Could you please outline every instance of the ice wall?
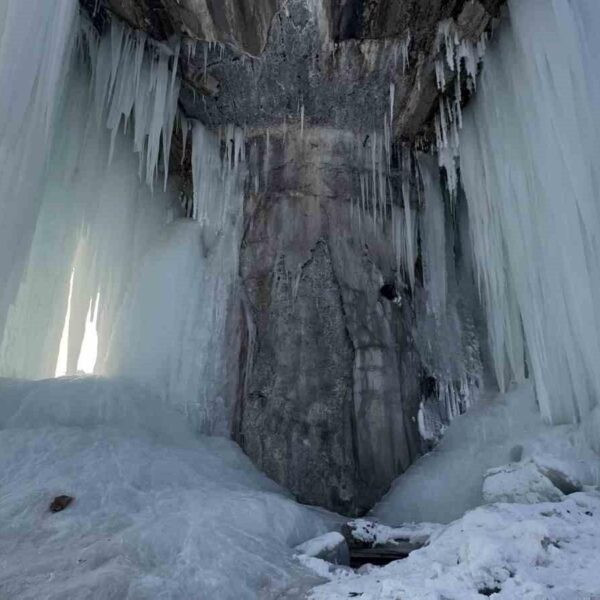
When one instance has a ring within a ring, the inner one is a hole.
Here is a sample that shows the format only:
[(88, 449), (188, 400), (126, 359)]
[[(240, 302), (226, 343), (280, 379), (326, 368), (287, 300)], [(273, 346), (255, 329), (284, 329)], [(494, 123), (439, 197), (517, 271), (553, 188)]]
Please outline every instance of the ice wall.
[[(226, 349), (235, 352), (235, 329), (229, 329), (230, 297), (236, 279), (244, 156), (243, 134), (232, 127), (215, 136), (199, 125), (177, 118), (179, 41), (157, 45), (142, 33), (129, 30), (115, 18), (102, 35), (80, 14), (76, 0), (50, 3), (11, 0), (3, 4), (0, 53), (0, 157), (0, 229), (3, 251), (0, 260), (0, 279), (6, 283), (0, 293), (0, 375), (34, 379), (54, 376), (63, 330), (66, 334), (66, 373), (76, 374), (88, 315), (95, 315), (98, 341), (96, 373), (130, 377), (185, 410), (199, 429), (215, 433), (227, 432), (226, 387), (235, 379), (224, 367)], [(168, 180), (171, 139), (178, 120), (186, 133), (192, 128), (194, 197), (182, 203), (178, 187)], [(188, 221), (168, 224), (187, 215)]]
[(501, 387), (528, 374), (534, 381), (543, 417), (557, 423), (582, 420), (591, 426), (598, 441), (600, 427), (591, 423), (590, 412), (596, 410), (600, 393), (600, 235), (600, 173), (596, 158), (600, 150), (600, 88), (595, 73), (600, 55), (597, 31), (600, 24), (600, 5), (594, 0), (510, 0), (508, 17), (486, 57), (477, 95), (465, 114), (460, 146), (461, 175), (468, 202), (469, 218), (479, 283), (486, 304), (491, 345), (496, 374)]
[(221, 161), (220, 138), (211, 134), (199, 123), (193, 129), (194, 219), (181, 219), (162, 229), (136, 272), (116, 322), (106, 358), (100, 365), (99, 372), (109, 375), (124, 375), (146, 385), (184, 411), (199, 430), (213, 434), (229, 434), (231, 408), (237, 382), (237, 370), (231, 366), (237, 364), (239, 344), (234, 293), (237, 283), (242, 208), (241, 167), (243, 139), (233, 128), (226, 137), (230, 150)]
[[(4, 70), (15, 64), (19, 73), (31, 73), (31, 82), (23, 82), (24, 76), (8, 72), (0, 118), (5, 120), (0, 147), (9, 187), (0, 190), (0, 201), (3, 205), (1, 225), (10, 231), (3, 239), (3, 257), (13, 258), (3, 269), (4, 280), (15, 284), (1, 311), (0, 371), (5, 375), (36, 378), (53, 375), (65, 316), (70, 277), (74, 270), (69, 329), (67, 372), (76, 372), (86, 316), (100, 294), (101, 301), (98, 308), (99, 350), (101, 356), (131, 276), (150, 240), (171, 216), (176, 194), (152, 190), (160, 155), (168, 155), (178, 90), (175, 76), (176, 60), (163, 51), (148, 46), (143, 36), (128, 32), (116, 20), (102, 40), (90, 24), (79, 16), (77, 3), (60, 2), (38, 10), (36, 2), (8, 3), (0, 62)], [(23, 27), (50, 29), (38, 55), (10, 43), (13, 34), (21, 41)], [(133, 136), (125, 134), (121, 125), (135, 114)], [(12, 146), (21, 143), (24, 135), (32, 141), (16, 154)], [(16, 114), (30, 95), (28, 112)], [(57, 73), (48, 81), (53, 68)]]

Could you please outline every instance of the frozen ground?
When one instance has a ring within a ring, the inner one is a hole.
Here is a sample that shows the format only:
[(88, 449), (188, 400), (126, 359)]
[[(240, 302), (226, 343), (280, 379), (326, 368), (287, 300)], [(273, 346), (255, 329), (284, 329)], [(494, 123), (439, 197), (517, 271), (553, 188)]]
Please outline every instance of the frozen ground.
[[(258, 471), (235, 445), (223, 439), (202, 437), (191, 434), (182, 418), (139, 389), (124, 383), (91, 378), (25, 382), (0, 379), (0, 598), (9, 600), (189, 600), (236, 600), (298, 596), (289, 588), (301, 590), (319, 581), (294, 558), (294, 545), (335, 528), (334, 516), (298, 505)], [(64, 511), (53, 515), (47, 508), (54, 497), (63, 494), (75, 496), (75, 502)]]
[[(381, 544), (398, 533), (432, 535), (429, 545), (384, 568), (364, 567), (357, 573), (305, 554), (315, 543), (296, 547), (311, 538), (341, 529), (341, 517), (299, 505), (255, 469), (235, 445), (223, 439), (197, 436), (188, 429), (185, 419), (139, 388), (118, 380), (80, 378), (30, 382), (0, 379), (0, 598), (14, 600), (293, 600), (311, 595), (316, 600), (465, 600), (480, 598), (543, 600), (600, 600), (600, 496), (596, 490), (600, 463), (577, 427), (544, 427), (536, 413), (531, 389), (526, 386), (500, 399), (483, 404), (454, 422), (439, 448), (415, 464), (374, 512), (382, 521), (401, 528), (380, 527), (374, 541)], [(74, 503), (61, 513), (50, 513), (48, 504), (61, 493), (76, 497)], [(551, 495), (557, 502), (539, 502), (540, 480), (545, 494), (556, 482), (566, 489)], [(484, 477), (488, 499), (500, 497), (532, 503), (492, 503), (468, 510), (483, 503)], [(447, 525), (410, 525), (410, 521), (451, 521), (455, 512), (461, 517)], [(341, 536), (330, 533), (320, 539), (328, 547)]]

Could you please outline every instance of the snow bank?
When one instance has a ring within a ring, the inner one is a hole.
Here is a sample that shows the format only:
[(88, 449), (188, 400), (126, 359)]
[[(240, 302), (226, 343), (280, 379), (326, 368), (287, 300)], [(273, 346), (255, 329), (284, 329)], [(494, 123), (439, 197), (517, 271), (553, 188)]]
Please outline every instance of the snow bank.
[(491, 469), (486, 473), (483, 485), (483, 496), (485, 501), (490, 503), (495, 502), (532, 503), (560, 501), (564, 496), (562, 492), (539, 470), (533, 461), (527, 461), (522, 463), (516, 463)]
[[(0, 597), (15, 599), (164, 599), (209, 598), (231, 600), (278, 597), (292, 582), (298, 590), (318, 580), (295, 560), (293, 546), (337, 527), (335, 516), (299, 505), (255, 469), (238, 448), (227, 440), (193, 435), (184, 419), (156, 398), (130, 384), (116, 380), (85, 378), (30, 382), (0, 379)], [(61, 493), (76, 497), (64, 512), (50, 513), (49, 503)]]

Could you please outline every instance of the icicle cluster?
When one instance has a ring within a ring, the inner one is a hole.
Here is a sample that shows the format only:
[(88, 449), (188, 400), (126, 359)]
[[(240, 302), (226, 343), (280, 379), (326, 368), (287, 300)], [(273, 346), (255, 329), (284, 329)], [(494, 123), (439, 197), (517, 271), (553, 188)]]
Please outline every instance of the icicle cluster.
[[(97, 355), (96, 373), (132, 377), (186, 411), (198, 428), (211, 433), (227, 433), (231, 374), (224, 371), (224, 353), (234, 348), (234, 332), (228, 333), (227, 301), (236, 282), (245, 144), (243, 132), (230, 127), (216, 137), (177, 114), (179, 45), (159, 46), (114, 20), (102, 38), (78, 12), (77, 0), (10, 0), (0, 6), (0, 80), (4, 84), (0, 94), (0, 226), (3, 239), (0, 276), (6, 284), (0, 294), (0, 375), (40, 378), (91, 368)], [(188, 209), (194, 220), (176, 221), (182, 214), (177, 192), (167, 185), (171, 140), (175, 126), (182, 128), (185, 157), (188, 134), (192, 131), (193, 198)], [(165, 191), (151, 190), (161, 170), (165, 179)], [(84, 357), (81, 347), (92, 341), (91, 352)]]
[(82, 32), (83, 50), (89, 54), (92, 74), (96, 121), (99, 126), (105, 125), (112, 131), (111, 158), (115, 137), (121, 126), (125, 131), (132, 120), (134, 148), (140, 156), (140, 173), (151, 188), (156, 180), (160, 156), (162, 160), (165, 190), (167, 182), (171, 142), (177, 111), (180, 83), (177, 73), (180, 43), (176, 43), (173, 48), (151, 42), (143, 32), (130, 30), (118, 20), (112, 20), (109, 33), (99, 38), (93, 26), (84, 21)]
[[(456, 160), (459, 155), (459, 132), (462, 127), (463, 77), (468, 90), (475, 91), (478, 66), (485, 54), (487, 38), (485, 31), (476, 44), (459, 38), (454, 21), (448, 20), (439, 24), (437, 42), (438, 58), (435, 65), (437, 85), (440, 92), (438, 109), (435, 118), (436, 147), (440, 166), (445, 169), (451, 198), (455, 198), (458, 185), (458, 179), (456, 167)], [(453, 76), (452, 89), (447, 89), (446, 72), (447, 68)]]
[(202, 223), (208, 223), (219, 228), (225, 226), (227, 213), (234, 208), (231, 204), (239, 199), (240, 173), (240, 166), (245, 164), (245, 139), (243, 130), (232, 125), (223, 129), (217, 137), (210, 133), (199, 122), (193, 127), (192, 170), (194, 186), (194, 199), (192, 217)]
[(595, 441), (600, 444), (600, 418), (594, 422), (589, 413), (598, 414), (600, 387), (600, 173), (597, 157), (600, 153), (600, 84), (595, 72), (600, 58), (600, 6), (596, 0), (530, 0), (523, 2), (509, 1), (510, 19), (498, 33), (494, 48), (488, 53), (476, 97), (465, 113), (461, 144), (461, 174), (468, 202), (473, 252), (478, 269), (480, 289), (486, 303), (490, 341), (498, 381), (503, 388), (528, 374), (535, 382), (539, 405), (545, 417), (554, 422), (582, 420), (592, 427)]

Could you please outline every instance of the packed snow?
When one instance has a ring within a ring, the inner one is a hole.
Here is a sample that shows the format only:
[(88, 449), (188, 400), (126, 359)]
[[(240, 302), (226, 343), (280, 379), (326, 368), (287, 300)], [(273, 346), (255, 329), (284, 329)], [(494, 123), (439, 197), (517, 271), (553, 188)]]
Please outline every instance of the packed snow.
[[(129, 383), (95, 378), (63, 379), (35, 382), (0, 380), (0, 598), (29, 599), (93, 600), (210, 598), (224, 600), (285, 597), (288, 589), (303, 589), (320, 581), (294, 558), (297, 544), (340, 527), (340, 518), (299, 504), (254, 468), (238, 447), (225, 439), (197, 436), (189, 430), (185, 419), (165, 406), (160, 399)], [(64, 512), (50, 513), (49, 506), (56, 495), (73, 495), (74, 501)]]

